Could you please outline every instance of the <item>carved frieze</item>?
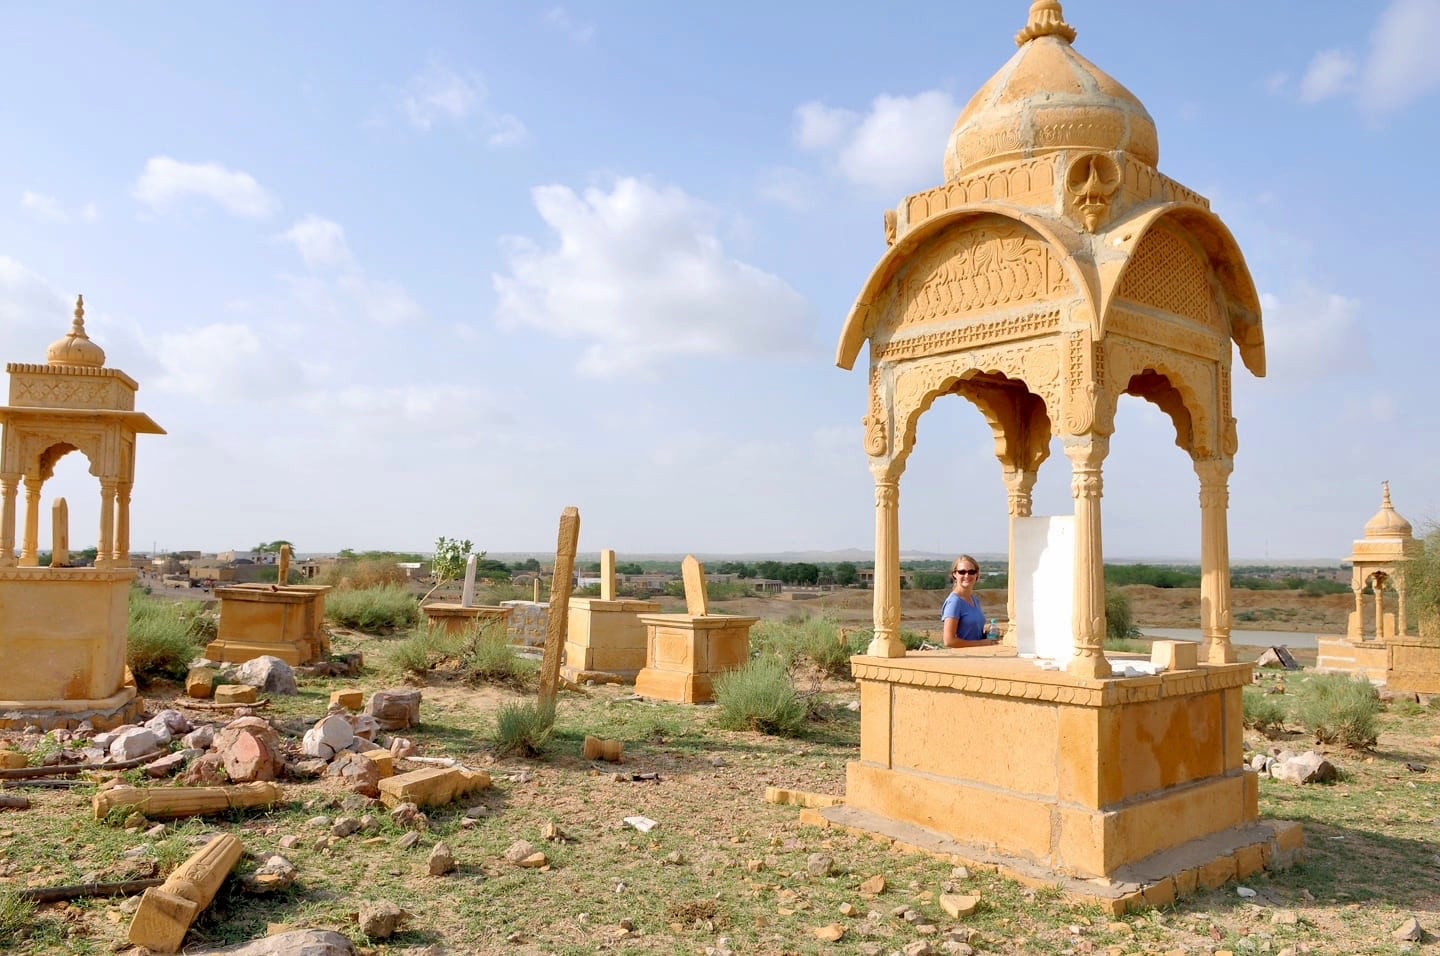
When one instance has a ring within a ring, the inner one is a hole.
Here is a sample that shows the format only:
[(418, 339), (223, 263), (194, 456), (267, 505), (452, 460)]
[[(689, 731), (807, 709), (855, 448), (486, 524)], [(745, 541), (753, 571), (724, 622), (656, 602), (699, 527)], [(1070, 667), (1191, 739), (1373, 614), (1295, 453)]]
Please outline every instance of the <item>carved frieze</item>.
[(1051, 251), (1046, 244), (1023, 227), (1006, 220), (993, 220), (957, 228), (905, 270), (894, 282), (894, 297), (880, 325), (890, 330), (920, 327), (964, 315), (1035, 301), (1054, 299), (1066, 293), (1070, 287), (1062, 259)]
[(1136, 203), (1152, 201), (1178, 201), (1192, 203), (1206, 209), (1210, 207), (1209, 200), (1145, 164), (1132, 160), (1125, 162), (1123, 173), (1125, 193)]
[(1216, 363), (1177, 353), (1149, 343), (1118, 336), (1108, 337), (1104, 344), (1113, 375), (1114, 388), (1118, 392), (1126, 388), (1132, 377), (1148, 370), (1163, 376), (1176, 391), (1189, 419), (1189, 436), (1179, 433), (1176, 444), (1196, 458), (1208, 458), (1213, 456), (1218, 437), (1215, 430), (1216, 412)]
[(1218, 361), (1230, 348), (1229, 340), (1214, 332), (1202, 330), (1158, 315), (1149, 316), (1132, 309), (1113, 307), (1105, 325), (1107, 334), (1118, 334), (1177, 350), (1212, 361)]
[(1111, 205), (1121, 181), (1121, 173), (1115, 161), (1105, 153), (1091, 153), (1078, 157), (1071, 165), (1067, 173), (1066, 190), (1070, 202), (1087, 232), (1092, 232), (1110, 216)]
[(1051, 334), (1060, 328), (1060, 313), (1058, 309), (969, 323), (962, 326), (942, 331), (891, 339), (873, 350), (872, 356), (875, 360), (890, 362), (965, 349), (973, 346), (1019, 340)]
[(889, 447), (887, 433), (886, 410), (882, 389), (883, 383), (878, 368), (872, 366), (870, 374), (870, 411), (861, 423), (865, 426), (865, 446), (867, 454), (872, 457), (880, 457), (886, 455)]
[(1044, 157), (980, 175), (968, 177), (910, 197), (907, 201), (909, 223), (911, 228), (927, 218), (951, 208), (988, 201), (1002, 200), (1027, 205), (1045, 205), (1051, 202), (1054, 183), (1054, 158)]
[(1162, 224), (1154, 228), (1142, 239), (1121, 279), (1116, 296), (1185, 318), (1211, 329), (1224, 330), (1211, 281), (1211, 271), (1205, 258), (1182, 237)]
[(10, 405), (18, 407), (85, 408), (132, 411), (137, 384), (120, 370), (104, 368), (66, 367), (62, 369), (53, 366), (28, 363), (8, 363), (7, 368), (10, 374)]

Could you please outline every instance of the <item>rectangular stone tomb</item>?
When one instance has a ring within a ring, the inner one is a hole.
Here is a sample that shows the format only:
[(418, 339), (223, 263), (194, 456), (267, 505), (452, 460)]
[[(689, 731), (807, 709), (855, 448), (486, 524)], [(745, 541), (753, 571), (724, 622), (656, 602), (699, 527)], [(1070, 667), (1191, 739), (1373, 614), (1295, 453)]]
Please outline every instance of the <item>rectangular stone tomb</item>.
[(214, 589), (221, 604), (217, 639), (208, 645), (204, 656), (215, 661), (239, 663), (263, 656), (274, 656), (292, 665), (311, 664), (330, 652), (329, 638), (324, 626), (324, 601), (330, 586), (248, 584)]
[(1317, 671), (1324, 673), (1346, 673), (1365, 677), (1377, 684), (1385, 684), (1390, 690), (1409, 693), (1440, 694), (1440, 642), (1414, 637), (1389, 637), (1382, 640), (1365, 640), (1343, 637), (1320, 636), (1318, 640)]
[(635, 692), (641, 696), (685, 703), (703, 703), (714, 700), (713, 681), (717, 675), (743, 666), (749, 659), (749, 631), (759, 618), (722, 615), (644, 614), (639, 616), (647, 631), (646, 665), (636, 677)]
[(615, 676), (632, 683), (646, 664), (647, 648), (647, 626), (641, 621), (641, 615), (653, 615), (659, 612), (659, 603), (645, 600), (605, 600), (594, 598), (571, 598), (568, 610), (568, 624), (565, 645), (565, 661), (561, 672), (570, 680), (581, 680), (585, 674), (597, 672)]
[(1230, 831), (1243, 832), (1257, 821), (1258, 778), (1242, 766), (1242, 688), (1251, 681), (1251, 664), (1206, 665), (1147, 677), (1092, 679), (1039, 669), (1029, 660), (949, 655), (938, 652), (891, 659), (857, 655), (851, 662), (861, 693), (861, 758), (847, 766), (846, 806), (880, 819), (918, 826), (971, 846), (1071, 878), (1119, 879), (1148, 858)]
[(459, 634), (472, 627), (482, 627), (493, 622), (500, 622), (503, 627), (513, 610), (506, 606), (472, 605), (439, 602), (423, 605), (421, 609), (430, 624), (443, 627), (446, 633)]

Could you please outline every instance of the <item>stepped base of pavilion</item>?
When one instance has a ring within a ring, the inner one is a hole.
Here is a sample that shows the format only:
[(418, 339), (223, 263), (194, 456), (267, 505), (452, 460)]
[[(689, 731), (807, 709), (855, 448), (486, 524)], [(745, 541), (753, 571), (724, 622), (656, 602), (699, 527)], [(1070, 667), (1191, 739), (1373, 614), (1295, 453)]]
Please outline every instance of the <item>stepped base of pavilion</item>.
[[(896, 658), (857, 656), (850, 659), (862, 701), (860, 759), (847, 766), (845, 823), (881, 833), (894, 826), (912, 827), (1007, 860), (1067, 881), (1153, 885), (1175, 880), (1193, 868), (1232, 879), (1243, 867), (1209, 864), (1247, 845), (1246, 864), (1264, 865), (1276, 851), (1258, 830), (1258, 777), (1243, 766), (1242, 691), (1252, 678), (1252, 664), (1202, 665), (1152, 676), (1083, 678), (1016, 657), (933, 651)], [(1190, 863), (1198, 847), (1219, 846), (1212, 860)], [(1283, 850), (1304, 838), (1286, 829)], [(1158, 872), (1173, 856), (1175, 872)]]
[(1368, 640), (1334, 636), (1317, 637), (1317, 671), (1324, 673), (1346, 673), (1365, 677), (1377, 684), (1383, 684), (1390, 690), (1405, 693), (1440, 694), (1440, 642), (1412, 637), (1389, 637), (1384, 639)]

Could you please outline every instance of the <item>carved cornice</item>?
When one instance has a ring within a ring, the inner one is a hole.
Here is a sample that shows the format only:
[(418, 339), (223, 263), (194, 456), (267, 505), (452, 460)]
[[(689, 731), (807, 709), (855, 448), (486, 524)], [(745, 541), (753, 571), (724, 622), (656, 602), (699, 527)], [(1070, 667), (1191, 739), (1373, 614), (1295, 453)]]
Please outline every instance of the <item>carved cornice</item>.
[(890, 362), (962, 350), (975, 346), (1027, 339), (1054, 333), (1060, 328), (1061, 312), (1057, 308), (1044, 311), (1006, 317), (989, 321), (976, 321), (941, 331), (892, 339), (872, 352), (872, 360)]

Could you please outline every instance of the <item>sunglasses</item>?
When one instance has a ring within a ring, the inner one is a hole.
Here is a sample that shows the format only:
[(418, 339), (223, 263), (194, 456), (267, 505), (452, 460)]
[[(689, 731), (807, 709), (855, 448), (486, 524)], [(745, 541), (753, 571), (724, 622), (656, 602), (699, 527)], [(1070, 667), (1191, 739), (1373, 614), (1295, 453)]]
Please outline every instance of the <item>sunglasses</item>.
[(953, 573), (964, 576), (977, 576), (979, 573), (978, 569), (956, 569)]

